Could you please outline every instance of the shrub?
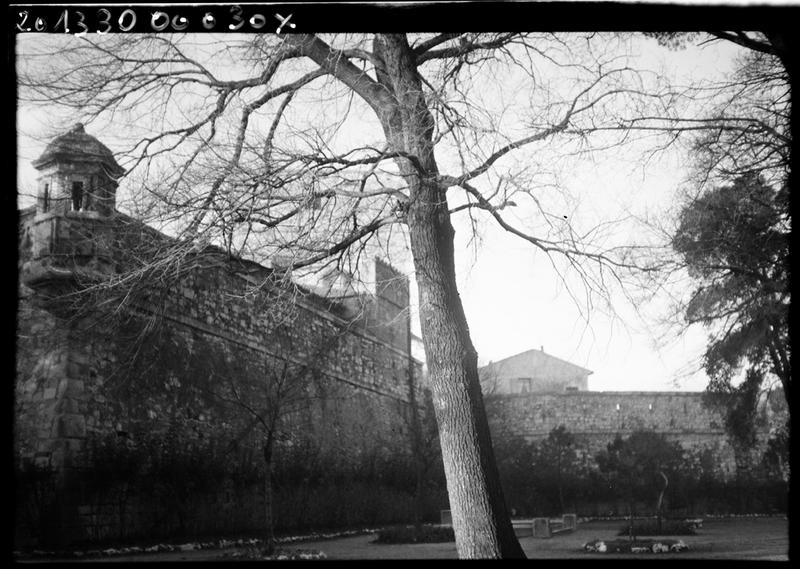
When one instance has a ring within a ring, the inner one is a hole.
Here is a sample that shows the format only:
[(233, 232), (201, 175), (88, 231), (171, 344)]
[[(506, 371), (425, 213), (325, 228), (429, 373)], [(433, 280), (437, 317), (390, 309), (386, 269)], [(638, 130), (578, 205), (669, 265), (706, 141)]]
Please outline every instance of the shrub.
[[(696, 533), (692, 524), (682, 520), (662, 520), (660, 529), (656, 520), (635, 520), (633, 526), (633, 534), (637, 536), (672, 535), (695, 535)], [(629, 527), (627, 524), (620, 529), (617, 535), (629, 535)]]
[(424, 525), (417, 528), (410, 526), (396, 526), (380, 530), (374, 543), (387, 544), (432, 543), (450, 542), (455, 540), (453, 528), (449, 526), (438, 526)]

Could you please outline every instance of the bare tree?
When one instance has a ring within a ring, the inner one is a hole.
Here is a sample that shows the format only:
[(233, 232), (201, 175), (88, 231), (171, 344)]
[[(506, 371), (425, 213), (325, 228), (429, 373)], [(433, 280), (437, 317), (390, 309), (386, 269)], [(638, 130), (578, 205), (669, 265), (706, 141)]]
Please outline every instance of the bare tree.
[[(459, 557), (520, 557), (524, 555), (513, 532), (497, 474), (477, 370), (477, 359), (456, 285), (453, 215), (468, 215), (474, 229), (482, 217), (493, 222), (573, 270), (582, 278), (586, 301), (620, 280), (620, 271), (633, 267), (628, 247), (601, 242), (602, 226), (580, 230), (547, 200), (558, 183), (547, 176), (557, 159), (616, 147), (633, 139), (632, 117), (652, 115), (651, 105), (667, 113), (676, 94), (666, 90), (656, 74), (635, 70), (626, 57), (624, 39), (596, 34), (423, 34), (196, 36), (93, 36), (37, 39), (20, 49), (19, 82), (22, 101), (67, 107), (86, 124), (120, 130), (132, 200), (120, 203), (134, 215), (179, 238), (181, 248), (216, 243), (228, 251), (300, 273), (331, 265), (355, 267), (370, 247), (387, 247), (398, 227), (407, 235), (418, 287), (420, 318)], [(156, 261), (149, 261), (137, 278), (168, 272), (182, 257), (173, 250)], [(526, 220), (514, 210), (534, 213)], [(505, 90), (493, 88), (502, 79)]]
[(287, 433), (290, 416), (306, 411), (315, 399), (313, 385), (315, 379), (323, 374), (323, 369), (337, 347), (342, 331), (323, 337), (310, 339), (315, 348), (303, 357), (286, 325), (277, 325), (271, 342), (278, 345), (277, 357), (264, 357), (264, 361), (251, 361), (239, 354), (227, 361), (218, 361), (211, 373), (221, 379), (212, 390), (213, 397), (231, 408), (235, 416), (244, 414), (249, 419), (239, 433), (236, 442), (256, 432), (261, 440), (264, 463), (264, 489), (265, 553), (271, 555), (275, 549), (272, 482), (273, 462), (276, 442)]

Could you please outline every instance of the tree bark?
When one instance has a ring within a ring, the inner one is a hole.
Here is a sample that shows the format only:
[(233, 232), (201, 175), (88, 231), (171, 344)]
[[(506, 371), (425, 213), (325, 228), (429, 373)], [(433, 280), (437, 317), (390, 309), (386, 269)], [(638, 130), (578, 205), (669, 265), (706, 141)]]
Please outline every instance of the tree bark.
[(435, 205), (441, 196), (434, 188), (426, 188), (421, 184), (419, 195), (412, 203), (409, 214), (415, 219), (409, 225), (419, 289), (421, 322), (428, 364), (430, 384), (438, 425), (457, 546), (460, 557), (523, 557), (522, 551), (513, 531), (500, 485), (477, 373), (477, 355), (472, 345), (460, 298), (456, 289), (452, 237), (453, 231), (445, 207)]
[(434, 157), (432, 137), (433, 121), (422, 94), (422, 88), (413, 54), (404, 36), (392, 35), (378, 38), (375, 43), (375, 53), (384, 64), (377, 77), (390, 95), (391, 103), (379, 117), (392, 150), (413, 158), (398, 158), (397, 163), (409, 187), (410, 195), (407, 220), (419, 292), (420, 316), (434, 406), (437, 419), (457, 548), (460, 558), (525, 557), (510, 522), (499, 480), (477, 372), (477, 354), (472, 344), (462, 304), (457, 290), (454, 257), (454, 231), (450, 221), (445, 189), (437, 182), (438, 170)]

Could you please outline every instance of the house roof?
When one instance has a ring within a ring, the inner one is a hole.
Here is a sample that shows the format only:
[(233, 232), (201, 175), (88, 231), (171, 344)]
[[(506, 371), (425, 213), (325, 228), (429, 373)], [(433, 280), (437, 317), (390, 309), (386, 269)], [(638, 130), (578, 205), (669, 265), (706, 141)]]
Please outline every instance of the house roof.
[(546, 353), (542, 350), (532, 349), (489, 364), (481, 368), (481, 375), (493, 373), (499, 376), (528, 377), (539, 375), (551, 375), (555, 372), (562, 374), (589, 375), (594, 372), (587, 369)]

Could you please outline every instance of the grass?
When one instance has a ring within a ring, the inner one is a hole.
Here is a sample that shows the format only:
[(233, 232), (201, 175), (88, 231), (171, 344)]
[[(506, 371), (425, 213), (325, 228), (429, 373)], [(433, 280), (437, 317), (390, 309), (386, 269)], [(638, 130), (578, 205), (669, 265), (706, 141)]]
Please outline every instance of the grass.
[(396, 526), (383, 529), (377, 532), (377, 537), (374, 543), (387, 544), (439, 543), (455, 541), (453, 528), (449, 526), (440, 526), (424, 525), (417, 528), (410, 526)]

